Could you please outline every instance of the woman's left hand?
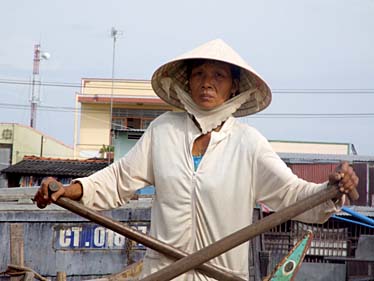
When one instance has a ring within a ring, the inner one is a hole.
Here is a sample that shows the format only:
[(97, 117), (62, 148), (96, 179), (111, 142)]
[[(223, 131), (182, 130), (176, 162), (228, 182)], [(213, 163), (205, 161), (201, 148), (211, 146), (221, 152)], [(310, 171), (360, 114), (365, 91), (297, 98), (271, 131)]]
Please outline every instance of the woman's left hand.
[(335, 172), (329, 175), (329, 183), (335, 185), (339, 188), (340, 192), (347, 194), (354, 190), (358, 185), (359, 179), (356, 174), (352, 167), (347, 163), (349, 162), (344, 161), (339, 164), (336, 168)]

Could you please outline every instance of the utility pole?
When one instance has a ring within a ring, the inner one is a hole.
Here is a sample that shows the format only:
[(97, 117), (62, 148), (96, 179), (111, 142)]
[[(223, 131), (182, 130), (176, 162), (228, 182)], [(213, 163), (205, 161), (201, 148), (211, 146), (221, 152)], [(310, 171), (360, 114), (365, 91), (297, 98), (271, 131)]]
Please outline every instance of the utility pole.
[(36, 126), (36, 119), (37, 105), (39, 104), (40, 100), (40, 82), (39, 71), (40, 63), (41, 59), (49, 59), (50, 55), (50, 54), (45, 52), (41, 52), (41, 49), (40, 44), (35, 44), (34, 47), (33, 69), (32, 82), (32, 88), (31, 97), (30, 104), (31, 102), (31, 107), (30, 126), (33, 128), (37, 127)]
[[(112, 134), (113, 126), (113, 102), (114, 88), (115, 68), (116, 43), (117, 39), (122, 33), (123, 32), (119, 31), (113, 27), (111, 29), (111, 36), (113, 39), (112, 59), (112, 63), (111, 84), (110, 106), (110, 123), (109, 142), (109, 146), (112, 146), (113, 138)], [(108, 163), (110, 160), (110, 158), (108, 158)]]
[(32, 82), (31, 107), (30, 126), (33, 128), (37, 127), (36, 126), (36, 116), (37, 106), (39, 102), (39, 96), (40, 84), (39, 75), (40, 55), (40, 44), (35, 44), (34, 47), (33, 71)]
[(110, 107), (110, 140), (109, 142), (111, 146), (112, 142), (112, 135), (111, 137), (112, 128), (113, 108), (113, 102), (114, 88), (115, 68), (115, 63), (116, 47), (116, 43), (117, 39), (122, 33), (123, 32), (119, 31), (113, 27), (112, 26), (111, 32), (111, 36), (113, 39), (112, 59), (112, 71), (111, 75), (112, 81), (111, 88)]

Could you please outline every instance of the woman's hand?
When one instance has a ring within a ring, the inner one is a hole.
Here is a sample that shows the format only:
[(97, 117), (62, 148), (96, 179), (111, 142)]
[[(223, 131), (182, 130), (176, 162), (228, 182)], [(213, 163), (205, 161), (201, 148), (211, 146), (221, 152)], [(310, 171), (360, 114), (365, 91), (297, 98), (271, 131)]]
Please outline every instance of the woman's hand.
[[(37, 206), (42, 209), (53, 202), (57, 201), (58, 198), (64, 195), (65, 191), (65, 190), (62, 184), (51, 177), (48, 177), (42, 181), (40, 188), (39, 188), (34, 197), (34, 202), (36, 202)], [(56, 192), (52, 193), (49, 190), (49, 185), (53, 182), (57, 184), (59, 188)]]
[(329, 175), (329, 183), (333, 185), (336, 185), (342, 193), (347, 194), (348, 194), (355, 189), (358, 185), (359, 179), (353, 169), (348, 163), (349, 162), (344, 161), (339, 164), (336, 169), (335, 172)]

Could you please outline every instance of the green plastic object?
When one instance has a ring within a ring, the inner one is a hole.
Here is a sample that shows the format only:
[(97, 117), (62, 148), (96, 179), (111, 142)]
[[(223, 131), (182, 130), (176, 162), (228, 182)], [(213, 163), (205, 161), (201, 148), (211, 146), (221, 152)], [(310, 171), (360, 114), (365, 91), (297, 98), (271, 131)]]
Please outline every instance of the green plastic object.
[(264, 281), (281, 281), (294, 280), (295, 277), (309, 248), (311, 244), (313, 237), (313, 233), (310, 231), (308, 231), (301, 240), (299, 240), (289, 253), (275, 268), (270, 275), (265, 278)]

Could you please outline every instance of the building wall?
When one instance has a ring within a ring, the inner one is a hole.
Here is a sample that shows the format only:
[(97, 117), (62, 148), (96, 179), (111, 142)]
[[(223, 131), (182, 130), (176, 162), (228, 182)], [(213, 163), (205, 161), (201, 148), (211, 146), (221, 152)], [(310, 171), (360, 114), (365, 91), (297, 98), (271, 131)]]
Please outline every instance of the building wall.
[[(113, 95), (118, 96), (149, 96), (156, 97), (156, 96), (152, 89), (151, 84), (149, 80), (124, 80), (114, 80), (113, 87)], [(112, 95), (112, 79), (82, 79), (82, 95)]]
[(369, 183), (372, 183), (370, 184), (369, 185), (369, 194), (370, 206), (373, 207), (374, 207), (374, 165), (373, 163), (370, 167), (369, 165)]
[(309, 181), (317, 183), (322, 183), (327, 181), (329, 175), (334, 171), (338, 164), (339, 163), (311, 163), (305, 164), (289, 164), (288, 165), (291, 169), (297, 176), (307, 181)]
[(113, 142), (114, 147), (115, 151), (114, 159), (115, 161), (120, 159), (122, 157), (135, 145), (138, 140), (139, 139), (132, 139), (128, 137), (129, 132), (117, 132), (115, 136)]
[(110, 113), (109, 106), (104, 104), (82, 104), (81, 108), (80, 131), (79, 138), (80, 136), (80, 141), (77, 145), (78, 150), (82, 155), (80, 156), (88, 155), (85, 157), (91, 157), (98, 156), (99, 150), (104, 144), (107, 145), (109, 144), (110, 132)]
[[(73, 148), (62, 143), (52, 138), (47, 136), (36, 130), (30, 127), (17, 124), (3, 123), (5, 124), (0, 124), (0, 144), (10, 144), (12, 148), (11, 157), (11, 164), (14, 164), (22, 160), (25, 155), (33, 155), (46, 157), (63, 158), (73, 158)], [(11, 137), (4, 138), (2, 133), (4, 130), (11, 133), (9, 134)]]
[[(73, 148), (66, 145), (30, 127), (18, 124), (8, 123), (0, 123), (0, 170), (4, 169), (22, 160), (25, 155), (31, 155), (55, 158), (73, 158)], [(0, 188), (8, 187), (8, 182), (4, 174), (0, 174)]]
[(350, 154), (350, 144), (344, 143), (334, 143), (302, 142), (280, 141), (273, 140), (269, 140), (271, 145), (276, 152), (300, 153), (321, 154), (347, 155)]
[[(100, 148), (104, 145), (110, 145), (110, 110), (109, 105), (103, 104), (81, 104), (81, 115), (79, 133), (79, 141), (76, 145), (76, 157), (98, 157)], [(143, 109), (155, 110), (160, 109), (166, 109), (161, 107), (148, 105), (140, 107)], [(131, 105), (127, 105), (126, 108), (133, 109), (138, 109), (140, 106)], [(132, 146), (135, 142), (131, 142)], [(117, 106), (118, 108), (122, 106)]]
[[(111, 126), (110, 105), (108, 101), (108, 96), (113, 97), (113, 108), (139, 109), (146, 110), (172, 110), (172, 107), (160, 101), (153, 91), (149, 80), (125, 80), (119, 79), (114, 81), (112, 86), (112, 79), (82, 79), (82, 86), (81, 91), (76, 97), (76, 103), (78, 108), (80, 102), (80, 116), (76, 115), (74, 149), (74, 157), (79, 158), (98, 157), (100, 148), (111, 144), (110, 133)], [(120, 98), (142, 98), (145, 102), (130, 103), (127, 99), (127, 102), (123, 102)], [(87, 101), (79, 102), (79, 97), (91, 96), (91, 101)], [(106, 97), (105, 101), (98, 100), (101, 97)], [(151, 98), (151, 101), (145, 99), (143, 98)], [(97, 103), (94, 99), (98, 96)]]
[[(359, 182), (357, 188), (357, 190), (360, 196), (356, 202), (354, 203), (357, 205), (367, 206), (371, 206), (371, 198), (372, 194), (370, 192), (372, 188), (374, 186), (374, 182), (370, 183), (369, 172), (370, 163), (353, 163), (353, 167), (356, 173), (359, 178)], [(370, 188), (370, 185), (373, 186)]]
[[(359, 195), (358, 201), (352, 202), (353, 205), (364, 206), (373, 206), (374, 188), (374, 167), (372, 162), (353, 162), (351, 164), (356, 173), (359, 178), (359, 182), (357, 188)], [(296, 175), (301, 178), (305, 180), (317, 183), (322, 183), (327, 181), (329, 174), (333, 173), (338, 165), (338, 163), (329, 162), (331, 163), (295, 163), (287, 164)]]

